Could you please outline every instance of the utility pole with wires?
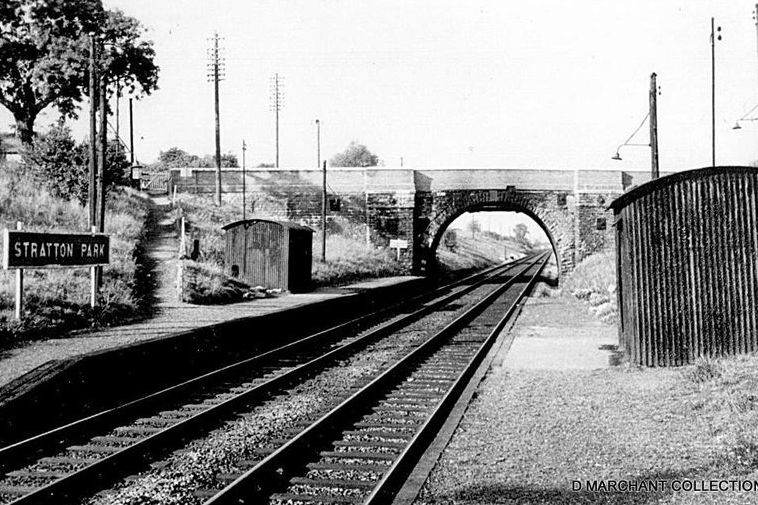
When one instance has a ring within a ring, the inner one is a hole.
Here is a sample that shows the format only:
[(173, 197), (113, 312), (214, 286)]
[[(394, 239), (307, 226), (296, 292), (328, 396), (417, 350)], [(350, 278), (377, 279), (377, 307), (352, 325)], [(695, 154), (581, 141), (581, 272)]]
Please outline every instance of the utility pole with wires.
[(208, 69), (209, 70), (208, 79), (214, 83), (215, 126), (215, 148), (216, 170), (215, 197), (215, 205), (220, 207), (222, 203), (221, 194), (221, 158), (220, 135), (220, 118), (219, 95), (219, 81), (223, 80), (225, 67), (224, 59), (221, 55), (222, 49), (219, 45), (219, 41), (223, 39), (215, 31), (213, 37), (209, 38), (211, 45), (207, 52), (209, 58)]
[(246, 150), (247, 150), (245, 141), (243, 138), (242, 143), (242, 179), (243, 201), (243, 221), (247, 220), (246, 219)]
[(659, 92), (656, 81), (657, 73), (652, 73), (650, 77), (649, 116), (650, 137), (651, 155), (651, 179), (657, 179), (659, 176), (659, 163), (658, 140), (657, 115), (657, 96)]
[(320, 151), (321, 144), (320, 137), (320, 120), (316, 118), (315, 122), (317, 129), (317, 162), (316, 166), (317, 168), (321, 166)]
[(275, 112), (275, 128), (276, 148), (275, 167), (279, 168), (279, 113), (283, 105), (283, 89), (282, 77), (281, 79), (277, 72), (271, 82), (271, 110)]
[(326, 227), (327, 203), (328, 194), (327, 189), (327, 161), (323, 160), (323, 180), (322, 203), (322, 227), (321, 262), (326, 263), (326, 237), (327, 231)]
[(95, 35), (91, 33), (90, 37), (89, 60), (89, 77), (88, 90), (90, 105), (90, 130), (89, 153), (89, 192), (88, 196), (89, 212), (89, 226), (91, 231), (96, 226), (97, 218), (96, 206), (97, 202), (97, 147), (96, 143), (97, 131), (97, 93), (96, 89), (97, 85), (96, 80), (97, 73), (96, 66), (96, 48)]
[(715, 115), (715, 102), (716, 98), (715, 85), (715, 46), (716, 40), (721, 40), (722, 38), (720, 26), (715, 29), (715, 21), (713, 17), (711, 19), (711, 33), (710, 37), (711, 47), (711, 68), (712, 80), (711, 84), (712, 96), (711, 104), (712, 114), (712, 167), (716, 167), (716, 150)]

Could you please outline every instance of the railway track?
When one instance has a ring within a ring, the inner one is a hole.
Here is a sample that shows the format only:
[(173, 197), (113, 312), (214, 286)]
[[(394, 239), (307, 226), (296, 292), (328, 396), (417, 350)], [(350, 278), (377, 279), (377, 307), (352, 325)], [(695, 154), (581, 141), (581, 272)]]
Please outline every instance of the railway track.
[(420, 305), (408, 314), (407, 307), (398, 315), (387, 309), (348, 322), (260, 355), (223, 368), (121, 406), (69, 424), (0, 450), (0, 504), (67, 503), (78, 499), (142, 468), (168, 451), (181, 446), (188, 440), (206, 433), (215, 426), (266, 401), (274, 401), (288, 389), (320, 370), (365, 348), (370, 344), (473, 292), (484, 289), (493, 278), (504, 275), (519, 276), (527, 267), (524, 262), (515, 262), (440, 288), (423, 300), (415, 300)]
[(269, 503), (273, 505), (310, 504), (386, 504), (402, 484), (420, 455), (434, 436), (470, 378), (524, 295), (528, 293), (548, 258), (543, 254), (522, 268), (525, 279), (514, 276), (448, 325), (319, 419), (310, 424), (207, 501), (204, 505), (248, 504)]

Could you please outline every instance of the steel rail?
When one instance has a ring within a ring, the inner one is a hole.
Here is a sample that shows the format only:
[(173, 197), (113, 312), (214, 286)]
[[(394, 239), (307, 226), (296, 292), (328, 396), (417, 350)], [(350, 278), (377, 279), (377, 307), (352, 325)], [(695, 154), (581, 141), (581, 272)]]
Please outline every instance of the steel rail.
[(0, 449), (0, 472), (4, 472), (11, 468), (32, 460), (36, 454), (43, 450), (47, 451), (54, 446), (62, 447), (75, 441), (86, 433), (113, 424), (128, 415), (138, 416), (157, 405), (166, 403), (183, 394), (194, 393), (197, 389), (208, 387), (208, 383), (221, 381), (243, 369), (264, 365), (266, 361), (272, 361), (302, 348), (308, 348), (321, 341), (340, 337), (343, 333), (360, 328), (397, 311), (423, 302), (424, 299), (432, 299), (467, 282), (476, 282), (501, 269), (511, 268), (525, 259), (521, 258), (503, 265), (498, 265), (435, 289), (431, 292), (416, 296), (407, 301), (378, 310), (254, 356), (225, 366), (118, 406), (66, 424), (40, 434), (14, 443)]
[(474, 319), (518, 280), (520, 276), (542, 261), (541, 270), (549, 255), (543, 253), (528, 263), (514, 275), (480, 301), (370, 382), (262, 460), (210, 499), (203, 505), (219, 505), (251, 503), (261, 503), (270, 489), (282, 483), (290, 469), (303, 466), (303, 455), (323, 445), (324, 441), (336, 433), (341, 432), (345, 424), (354, 417), (356, 413), (369, 404), (395, 380), (411, 366), (434, 350), (436, 346), (446, 338), (454, 334)]
[[(416, 320), (485, 283), (493, 276), (502, 275), (521, 263), (514, 262), (491, 269), (483, 275), (477, 273), (475, 282), (426, 305), (399, 319), (382, 324), (365, 335), (271, 379), (238, 395), (164, 429), (64, 477), (21, 497), (9, 503), (14, 505), (46, 503), (63, 500), (80, 495), (95, 483), (102, 484), (107, 476), (125, 472), (144, 464), (144, 458), (189, 438), (192, 434), (213, 423), (217, 423), (219, 418), (248, 406), (255, 401), (269, 396), (306, 376), (317, 368)], [(55, 442), (63, 436), (63, 441), (55, 443), (57, 448), (71, 442), (65, 430), (87, 431), (129, 414), (135, 416), (154, 405), (162, 405), (170, 392), (196, 388), (211, 377), (227, 373), (233, 368), (253, 365), (283, 349), (292, 350), (295, 344), (305, 345), (314, 341), (337, 328), (355, 327), (355, 322), (364, 318), (357, 319), (266, 353), (223, 368), (126, 404), (5, 448), (0, 451), (0, 455), (20, 454), (25, 441), (39, 451), (46, 443)], [(451, 289), (449, 285), (432, 292), (437, 294)], [(467, 278), (452, 284), (458, 286), (471, 279)]]
[(376, 505), (385, 503), (395, 495), (402, 485), (415, 464), (423, 452), (437, 433), (489, 350), (497, 339), (499, 334), (508, 322), (522, 299), (529, 293), (549, 258), (546, 257), (535, 273), (520, 292), (514, 302), (510, 305), (501, 319), (490, 333), (483, 344), (469, 362), (444, 397), (406, 447), (365, 500), (363, 505)]

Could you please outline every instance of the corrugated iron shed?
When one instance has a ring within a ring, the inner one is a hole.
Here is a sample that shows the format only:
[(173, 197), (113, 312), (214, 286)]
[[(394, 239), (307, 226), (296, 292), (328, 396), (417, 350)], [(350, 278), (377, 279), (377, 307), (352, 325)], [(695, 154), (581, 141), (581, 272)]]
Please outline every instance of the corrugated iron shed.
[(649, 366), (684, 365), (701, 356), (717, 356), (751, 352), (758, 349), (758, 169), (750, 167), (710, 167), (677, 173), (639, 186), (619, 197), (610, 206), (615, 214), (618, 282), (617, 289), (620, 315), (619, 342), (633, 363)]
[(294, 222), (257, 219), (232, 222), (222, 227), (226, 234), (226, 245), (225, 268), (227, 275), (237, 278), (252, 286), (262, 286), (268, 288), (279, 288), (294, 292), (304, 292), (310, 289), (312, 258), (312, 229)]

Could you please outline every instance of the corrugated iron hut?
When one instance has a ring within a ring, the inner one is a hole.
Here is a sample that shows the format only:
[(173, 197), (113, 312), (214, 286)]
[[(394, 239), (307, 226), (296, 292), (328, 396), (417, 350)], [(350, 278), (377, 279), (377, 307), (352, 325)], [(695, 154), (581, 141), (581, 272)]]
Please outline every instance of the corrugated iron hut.
[(758, 348), (758, 169), (749, 167), (715, 167), (676, 173), (639, 186), (616, 199), (610, 206), (615, 213), (620, 327), (620, 343), (633, 363), (650, 366), (686, 365), (701, 356), (713, 356), (752, 352)]
[(226, 245), (225, 268), (226, 273), (252, 286), (263, 286), (267, 288), (280, 288), (293, 292), (304, 292), (310, 289), (312, 258), (312, 240), (313, 230), (306, 226), (291, 222), (257, 219), (234, 222), (223, 227), (226, 233)]

